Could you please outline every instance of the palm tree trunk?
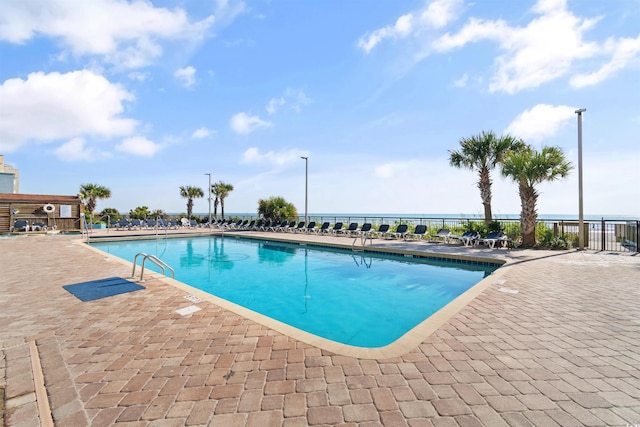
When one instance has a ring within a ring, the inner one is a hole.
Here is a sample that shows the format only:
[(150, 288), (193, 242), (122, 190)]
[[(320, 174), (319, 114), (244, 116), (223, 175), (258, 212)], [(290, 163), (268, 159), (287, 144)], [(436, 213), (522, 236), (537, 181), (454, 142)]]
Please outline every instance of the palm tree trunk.
[(187, 216), (190, 220), (191, 218), (193, 204), (193, 200), (189, 198), (188, 200), (187, 207)]
[(221, 214), (223, 220), (225, 216), (224, 213), (224, 198), (220, 198)]
[(489, 170), (486, 168), (482, 168), (479, 173), (478, 187), (480, 191), (482, 201), (484, 208), (485, 222), (488, 226), (492, 221), (492, 212), (491, 205), (492, 193), (491, 189), (492, 183), (490, 177)]
[(532, 247), (536, 245), (536, 234), (537, 212), (536, 208), (538, 195), (537, 191), (532, 187), (525, 183), (520, 183), (519, 188), (521, 203), (521, 221), (522, 243), (524, 247)]
[(217, 211), (219, 202), (219, 198), (216, 196), (214, 200), (214, 217), (218, 218), (217, 217)]

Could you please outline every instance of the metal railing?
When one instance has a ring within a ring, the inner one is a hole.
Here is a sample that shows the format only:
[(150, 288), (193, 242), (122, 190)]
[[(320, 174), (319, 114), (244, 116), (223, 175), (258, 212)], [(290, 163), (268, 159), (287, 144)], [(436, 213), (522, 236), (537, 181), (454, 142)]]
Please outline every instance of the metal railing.
[(175, 273), (174, 269), (155, 256), (143, 253), (139, 253), (134, 256), (133, 263), (133, 268), (131, 278), (135, 278), (135, 272), (137, 265), (137, 258), (142, 255), (143, 259), (141, 265), (141, 269), (140, 282), (144, 281), (143, 277), (145, 268), (146, 259), (157, 265), (162, 270), (162, 274), (165, 275), (165, 268), (171, 272), (171, 278), (175, 278)]
[[(465, 231), (472, 229), (483, 229), (485, 221), (481, 218), (462, 218), (390, 216), (370, 215), (372, 216), (309, 215), (309, 221), (314, 221), (318, 224), (325, 222), (335, 223), (340, 222), (344, 223), (345, 227), (354, 222), (359, 224), (372, 223), (375, 230), (382, 224), (389, 224), (392, 230), (399, 224), (408, 224), (411, 232), (419, 224), (426, 225), (428, 229), (428, 234), (434, 235), (438, 229), (444, 228), (449, 229), (455, 234), (461, 234)], [(640, 220), (619, 220), (603, 218), (599, 220), (584, 220), (585, 249), (598, 251), (625, 252), (639, 252), (640, 230)], [(578, 247), (578, 221), (573, 219), (537, 219), (537, 241), (541, 247), (558, 247), (562, 244), (572, 247)], [(503, 232), (516, 243), (521, 237), (520, 220), (511, 218), (495, 218)], [(232, 216), (228, 218), (257, 219), (257, 216)], [(303, 222), (304, 217), (292, 218)]]

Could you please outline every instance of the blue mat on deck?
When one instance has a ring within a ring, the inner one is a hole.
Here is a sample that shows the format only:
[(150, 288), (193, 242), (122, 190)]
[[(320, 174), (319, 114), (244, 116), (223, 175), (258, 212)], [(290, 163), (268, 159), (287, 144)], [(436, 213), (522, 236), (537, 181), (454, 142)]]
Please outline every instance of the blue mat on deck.
[(90, 301), (121, 294), (135, 291), (146, 288), (138, 284), (119, 277), (112, 277), (108, 278), (85, 282), (63, 286), (63, 288), (75, 296), (82, 301)]

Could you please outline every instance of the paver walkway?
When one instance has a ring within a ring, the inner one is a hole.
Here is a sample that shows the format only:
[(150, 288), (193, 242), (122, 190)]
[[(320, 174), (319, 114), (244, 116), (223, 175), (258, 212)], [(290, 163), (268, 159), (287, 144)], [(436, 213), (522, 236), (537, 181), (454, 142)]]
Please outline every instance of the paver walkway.
[[(128, 277), (131, 267), (75, 243), (77, 236), (32, 236), (25, 238), (0, 239), (0, 388), (5, 388), (5, 423), (10, 426), (45, 426), (48, 418), (38, 413), (43, 404), (32, 358), (41, 362), (49, 408), (56, 426), (108, 425), (155, 426), (207, 425), (222, 426), (303, 426), (310, 425), (373, 426), (640, 426), (640, 257), (579, 252), (496, 251), (503, 257), (515, 261), (503, 270), (504, 284), (491, 286), (409, 353), (388, 360), (365, 360), (333, 354), (295, 340), (210, 303), (199, 303), (202, 310), (184, 317), (174, 311), (189, 305), (185, 292), (160, 280), (147, 281), (145, 290), (83, 303), (62, 289), (62, 285), (113, 276)], [(518, 294), (501, 292), (501, 287), (517, 290)]]

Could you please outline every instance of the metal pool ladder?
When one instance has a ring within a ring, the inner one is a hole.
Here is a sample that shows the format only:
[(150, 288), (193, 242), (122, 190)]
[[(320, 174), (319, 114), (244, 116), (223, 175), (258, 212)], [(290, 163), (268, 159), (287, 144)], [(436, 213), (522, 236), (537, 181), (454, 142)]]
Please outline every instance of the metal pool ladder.
[[(372, 244), (372, 238), (370, 232), (364, 232), (366, 233), (361, 233), (358, 235), (356, 235), (352, 244), (352, 250), (355, 251), (357, 250), (364, 251), (364, 247), (366, 244), (367, 240), (370, 240), (370, 244)], [(361, 242), (360, 242), (362, 249), (359, 249), (355, 246), (358, 239), (359, 237)]]
[(133, 262), (133, 268), (131, 276), (133, 279), (135, 276), (135, 272), (137, 264), (137, 258), (142, 255), (143, 259), (141, 265), (141, 269), (140, 282), (144, 281), (143, 278), (145, 268), (145, 264), (146, 260), (148, 260), (156, 265), (161, 268), (163, 276), (165, 273), (165, 268), (171, 272), (171, 278), (175, 278), (175, 274), (174, 270), (167, 264), (155, 256), (153, 255), (149, 255), (145, 253), (139, 253), (134, 256)]

